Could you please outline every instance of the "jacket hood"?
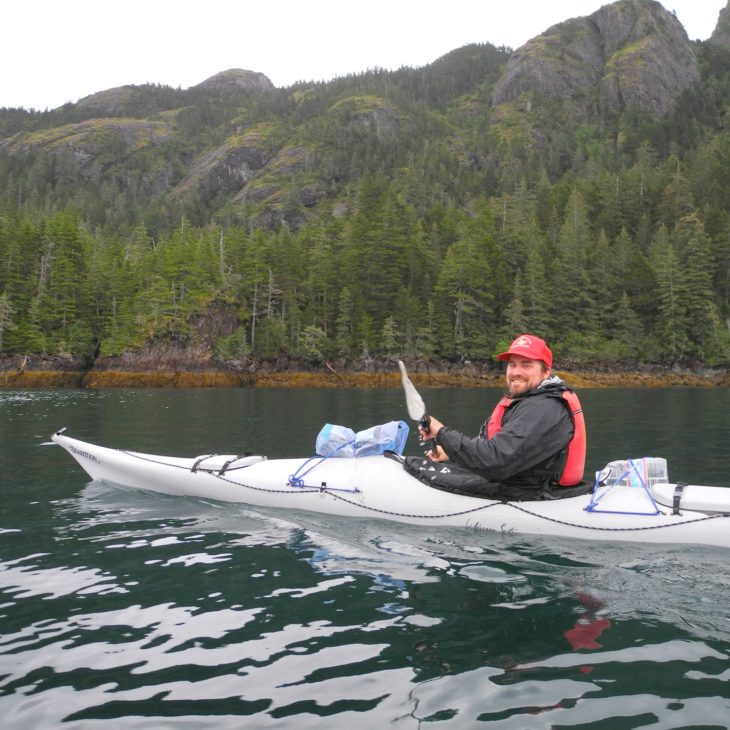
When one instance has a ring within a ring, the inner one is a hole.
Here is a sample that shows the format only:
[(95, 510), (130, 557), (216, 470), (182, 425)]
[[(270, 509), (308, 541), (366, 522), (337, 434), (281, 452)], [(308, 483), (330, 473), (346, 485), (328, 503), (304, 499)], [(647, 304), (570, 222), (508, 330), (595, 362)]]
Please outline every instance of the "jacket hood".
[(565, 382), (559, 377), (555, 375), (552, 375), (547, 378), (538, 386), (538, 390), (544, 388), (554, 387), (559, 386), (565, 386)]

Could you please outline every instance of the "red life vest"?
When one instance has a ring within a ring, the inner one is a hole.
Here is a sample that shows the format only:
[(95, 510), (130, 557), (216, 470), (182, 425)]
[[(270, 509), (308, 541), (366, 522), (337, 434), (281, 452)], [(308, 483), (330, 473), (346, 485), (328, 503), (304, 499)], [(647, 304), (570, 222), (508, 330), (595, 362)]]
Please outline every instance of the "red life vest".
[[(570, 390), (566, 390), (561, 393), (574, 425), (574, 434), (567, 448), (567, 459), (562, 473), (558, 481), (559, 486), (575, 486), (583, 479), (586, 455), (586, 431), (583, 413), (577, 394)], [(506, 394), (498, 402), (486, 425), (486, 435), (489, 440), (501, 429), (502, 423), (506, 410), (514, 402)]]

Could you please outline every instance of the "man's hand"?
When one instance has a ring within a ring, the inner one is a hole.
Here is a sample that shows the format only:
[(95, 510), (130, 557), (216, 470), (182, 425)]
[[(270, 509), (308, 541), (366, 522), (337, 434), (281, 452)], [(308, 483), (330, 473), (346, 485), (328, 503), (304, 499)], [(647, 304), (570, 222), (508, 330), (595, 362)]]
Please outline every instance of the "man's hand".
[(444, 462), (449, 461), (448, 457), (442, 448), (442, 447), (437, 445), (435, 455), (432, 450), (428, 450), (426, 453), (427, 458), (432, 461), (437, 462)]
[[(429, 417), (430, 422), (428, 431), (423, 426), (419, 426), (419, 433), (423, 441), (435, 443), (436, 437), (443, 425), (439, 420), (433, 417)], [(425, 453), (429, 459), (433, 461), (443, 462), (448, 461), (448, 457), (442, 448), (436, 445), (435, 451), (432, 449)]]

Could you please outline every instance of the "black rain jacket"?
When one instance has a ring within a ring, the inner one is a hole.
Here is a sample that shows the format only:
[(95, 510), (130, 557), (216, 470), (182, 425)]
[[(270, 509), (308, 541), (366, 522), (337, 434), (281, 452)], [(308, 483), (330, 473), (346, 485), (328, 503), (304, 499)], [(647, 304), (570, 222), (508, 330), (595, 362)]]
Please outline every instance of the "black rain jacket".
[[(568, 388), (558, 377), (551, 377), (540, 386), (514, 399), (505, 412), (501, 429), (493, 438), (488, 440), (483, 436), (469, 437), (445, 425), (439, 432), (436, 439), (455, 466), (465, 468), (485, 480), (483, 487), (467, 486), (463, 489), (440, 486), (433, 480), (432, 486), (494, 499), (541, 499), (568, 495), (564, 488), (556, 486), (565, 464), (568, 445), (573, 435), (574, 424), (561, 393)], [(579, 490), (569, 489), (572, 495)], [(556, 485), (555, 493), (550, 489)]]

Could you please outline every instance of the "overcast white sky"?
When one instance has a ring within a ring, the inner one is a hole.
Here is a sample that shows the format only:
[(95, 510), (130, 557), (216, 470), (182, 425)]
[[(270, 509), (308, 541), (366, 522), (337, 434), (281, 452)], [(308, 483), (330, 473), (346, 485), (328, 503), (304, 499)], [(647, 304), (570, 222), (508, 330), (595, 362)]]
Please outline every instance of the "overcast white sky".
[[(13, 0), (3, 3), (0, 48), (0, 107), (50, 109), (102, 90), (127, 84), (157, 83), (186, 89), (225, 69), (242, 68), (265, 73), (278, 88), (302, 80), (324, 80), (377, 67), (391, 69), (422, 66), (465, 44), (486, 42), (516, 48), (556, 23), (593, 12), (609, 0), (369, 0), (357, 3), (350, 0), (125, 0), (119, 3), (108, 0)], [(665, 8), (675, 11), (691, 39), (707, 40), (728, 0), (661, 0)]]

